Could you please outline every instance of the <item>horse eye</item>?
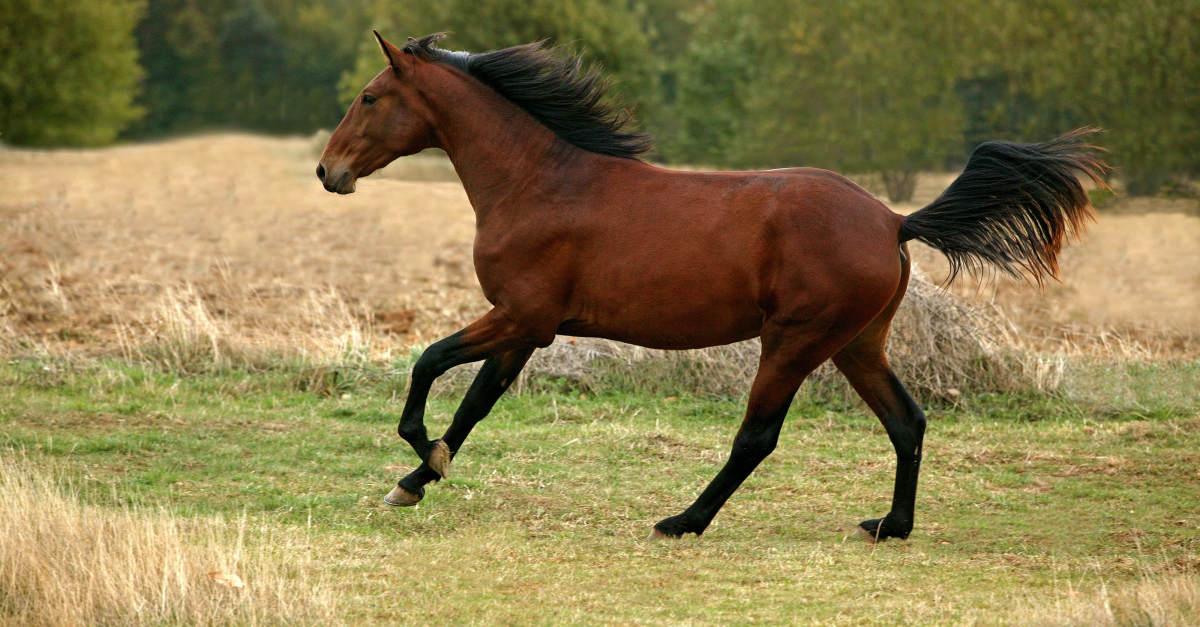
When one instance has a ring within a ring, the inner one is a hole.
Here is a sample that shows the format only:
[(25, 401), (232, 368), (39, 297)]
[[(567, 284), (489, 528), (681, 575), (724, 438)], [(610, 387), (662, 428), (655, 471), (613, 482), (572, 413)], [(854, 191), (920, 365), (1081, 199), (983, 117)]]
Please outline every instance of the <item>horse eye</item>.
[(372, 105), (376, 103), (377, 99), (376, 97), (364, 94), (362, 97), (363, 104), (368, 106)]

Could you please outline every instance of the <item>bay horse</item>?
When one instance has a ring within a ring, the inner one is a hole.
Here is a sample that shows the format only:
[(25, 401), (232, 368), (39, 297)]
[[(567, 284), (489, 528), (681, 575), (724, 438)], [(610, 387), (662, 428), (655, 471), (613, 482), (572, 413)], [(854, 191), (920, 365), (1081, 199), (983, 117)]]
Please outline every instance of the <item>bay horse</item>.
[[(906, 291), (911, 268), (906, 241), (917, 239), (945, 253), (953, 275), (988, 264), (1013, 276), (1028, 274), (1039, 283), (1057, 274), (1056, 258), (1066, 237), (1078, 235), (1095, 213), (1075, 172), (1083, 172), (1101, 186), (1106, 167), (1084, 140), (1093, 129), (1081, 129), (1041, 144), (984, 143), (972, 153), (961, 175), (930, 205), (904, 218), (851, 181), (827, 170), (804, 168), (751, 172), (682, 172), (657, 167), (638, 158), (652, 147), (647, 136), (627, 130), (627, 118), (605, 99), (606, 84), (596, 69), (539, 42), (476, 55), (439, 49), (440, 33), (396, 47), (375, 33), (388, 65), (362, 90), (329, 140), (315, 172), (328, 192), (353, 193), (357, 181), (396, 159), (434, 146), (448, 153), (477, 217), (473, 256), (478, 279), (492, 310), (462, 330), (427, 347), (415, 365), (397, 431), (423, 461), (384, 498), (389, 505), (410, 506), (423, 498), (425, 485), (448, 475), (452, 460), (474, 426), (486, 416), (537, 348), (549, 346), (557, 335), (605, 338), (657, 349), (695, 349), (761, 337), (761, 359), (728, 460), (707, 488), (687, 509), (654, 525), (652, 539), (703, 533), (727, 499), (776, 446), (785, 415), (801, 383), (819, 365), (830, 358), (886, 428), (898, 460), (891, 509), (884, 517), (861, 522), (860, 531), (875, 541), (910, 535), (927, 418), (892, 370), (884, 350), (889, 325)], [(431, 441), (422, 418), (433, 380), (456, 365), (485, 360), (443, 437)]]

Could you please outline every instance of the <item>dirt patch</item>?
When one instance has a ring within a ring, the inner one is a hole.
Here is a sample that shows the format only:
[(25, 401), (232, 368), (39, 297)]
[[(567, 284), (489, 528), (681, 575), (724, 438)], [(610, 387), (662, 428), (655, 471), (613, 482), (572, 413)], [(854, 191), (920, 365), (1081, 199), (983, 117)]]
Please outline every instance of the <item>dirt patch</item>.
[(470, 255), (475, 219), (461, 186), (452, 182), (409, 182), (387, 178), (365, 181), (357, 195), (340, 197), (325, 193), (311, 171), (311, 141), (225, 135), (91, 151), (0, 151), (0, 183), (6, 191), (0, 199), (0, 307), (11, 333), (51, 348), (112, 353), (133, 337), (162, 331), (172, 302), (194, 300), (226, 333), (262, 346), (334, 343), (347, 332), (374, 333), (381, 350), (435, 339), (461, 327), (488, 309), (474, 279)]

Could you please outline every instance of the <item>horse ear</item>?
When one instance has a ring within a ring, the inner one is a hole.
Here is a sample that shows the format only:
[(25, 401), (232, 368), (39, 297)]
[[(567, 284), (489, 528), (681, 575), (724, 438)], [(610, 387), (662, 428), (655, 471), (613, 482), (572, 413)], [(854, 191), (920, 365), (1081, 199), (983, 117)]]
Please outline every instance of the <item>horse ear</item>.
[(372, 30), (385, 56), (388, 60), (390, 66), (399, 71), (403, 69), (402, 64), (405, 63), (403, 51), (384, 39), (376, 30)]

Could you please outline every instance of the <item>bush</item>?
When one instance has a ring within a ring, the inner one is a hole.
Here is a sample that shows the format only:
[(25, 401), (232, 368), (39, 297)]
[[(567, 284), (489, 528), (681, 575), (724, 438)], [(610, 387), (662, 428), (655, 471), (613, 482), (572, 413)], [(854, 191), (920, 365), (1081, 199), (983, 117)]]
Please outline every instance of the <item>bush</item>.
[(0, 4), (0, 140), (10, 144), (44, 146), (81, 146), (106, 144), (142, 113), (133, 103), (142, 74), (132, 33), (142, 11), (142, 4), (134, 0), (6, 0)]

